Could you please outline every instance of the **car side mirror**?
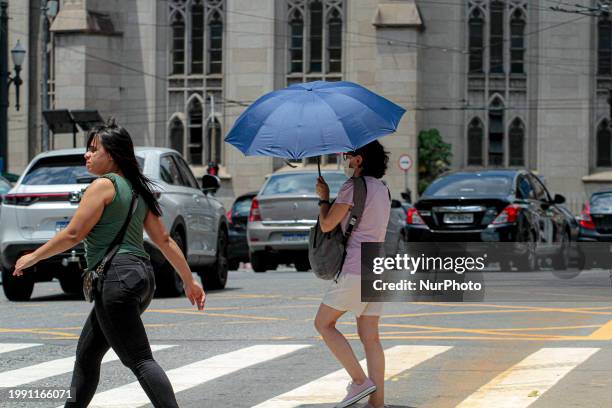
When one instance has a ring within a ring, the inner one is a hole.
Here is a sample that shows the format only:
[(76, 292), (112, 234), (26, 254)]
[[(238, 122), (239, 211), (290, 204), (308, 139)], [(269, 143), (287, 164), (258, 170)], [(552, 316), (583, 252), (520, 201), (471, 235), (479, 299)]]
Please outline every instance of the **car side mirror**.
[(562, 204), (566, 202), (566, 198), (562, 195), (558, 194), (555, 194), (553, 201), (554, 204)]
[(220, 188), (221, 184), (219, 177), (211, 175), (206, 174), (202, 176), (201, 185), (201, 189), (205, 194), (210, 192), (212, 193), (216, 193), (219, 188)]

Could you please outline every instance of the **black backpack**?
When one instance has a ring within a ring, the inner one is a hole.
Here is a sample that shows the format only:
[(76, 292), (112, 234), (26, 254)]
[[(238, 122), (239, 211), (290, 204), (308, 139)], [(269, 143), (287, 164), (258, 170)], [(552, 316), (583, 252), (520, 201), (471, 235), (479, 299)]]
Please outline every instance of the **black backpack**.
[(364, 177), (351, 178), (354, 184), (353, 195), (353, 207), (352, 207), (346, 233), (343, 234), (340, 223), (334, 230), (325, 233), (321, 231), (319, 220), (315, 226), (311, 228), (309, 238), (309, 252), (308, 254), (311, 267), (317, 277), (326, 280), (337, 279), (342, 269), (346, 255), (346, 246), (352, 232), (358, 225), (364, 209), (367, 195), (367, 185)]

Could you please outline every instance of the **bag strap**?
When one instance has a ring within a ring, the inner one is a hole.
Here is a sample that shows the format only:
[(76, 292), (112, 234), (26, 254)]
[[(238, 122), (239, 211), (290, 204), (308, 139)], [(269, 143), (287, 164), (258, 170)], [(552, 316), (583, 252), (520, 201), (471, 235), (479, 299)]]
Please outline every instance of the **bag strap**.
[(353, 179), (353, 207), (351, 210), (349, 221), (343, 240), (343, 254), (339, 269), (335, 276), (334, 281), (336, 282), (342, 270), (346, 258), (348, 241), (353, 231), (358, 225), (364, 210), (367, 196), (367, 184), (364, 177), (362, 176)]
[(346, 245), (354, 229), (357, 228), (364, 210), (367, 194), (367, 185), (364, 177), (362, 176), (353, 179), (353, 206), (350, 213), (350, 216), (346, 231), (344, 235), (344, 244)]
[(132, 198), (130, 206), (127, 216), (121, 229), (118, 233), (115, 238), (109, 246), (109, 248), (106, 253), (99, 265), (94, 269), (101, 275), (105, 269), (106, 264), (109, 263), (118, 251), (122, 242), (133, 215), (137, 211), (138, 201), (137, 199), (138, 195), (132, 190)]

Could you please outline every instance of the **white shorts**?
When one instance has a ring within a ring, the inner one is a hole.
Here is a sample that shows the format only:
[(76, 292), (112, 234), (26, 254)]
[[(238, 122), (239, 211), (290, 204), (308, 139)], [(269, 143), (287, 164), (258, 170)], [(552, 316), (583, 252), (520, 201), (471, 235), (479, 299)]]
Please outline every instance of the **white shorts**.
[(337, 283), (333, 281), (325, 294), (323, 298), (322, 303), (330, 307), (340, 311), (351, 311), (357, 316), (365, 315), (368, 316), (381, 316), (383, 309), (383, 303), (375, 302), (361, 302), (361, 276), (352, 274), (342, 273), (338, 279)]

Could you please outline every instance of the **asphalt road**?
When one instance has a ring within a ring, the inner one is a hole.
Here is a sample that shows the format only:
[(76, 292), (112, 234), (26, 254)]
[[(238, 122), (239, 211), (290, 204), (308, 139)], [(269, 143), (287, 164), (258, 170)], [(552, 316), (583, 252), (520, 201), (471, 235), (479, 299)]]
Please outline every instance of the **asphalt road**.
[[(383, 345), (387, 354), (387, 404), (392, 407), (536, 407), (612, 407), (612, 290), (608, 271), (584, 272), (564, 286), (564, 295), (557, 294), (550, 282), (551, 272), (543, 272), (538, 275), (518, 275), (514, 290), (520, 290), (523, 300), (519, 302), (441, 303), (387, 303), (381, 325)], [(260, 274), (244, 269), (231, 273), (227, 290), (208, 293), (206, 312), (195, 311), (184, 298), (155, 299), (144, 318), (155, 357), (168, 373), (175, 387), (181, 407), (331, 407), (344, 393), (347, 378), (313, 329), (313, 318), (328, 282), (318, 280), (310, 273), (301, 273), (288, 269)], [(37, 284), (31, 302), (13, 303), (0, 296), (0, 387), (33, 390), (43, 387), (65, 388), (69, 385), (72, 363), (79, 332), (92, 305), (63, 294), (57, 282)], [(97, 395), (92, 407), (127, 407), (150, 406), (131, 372), (110, 356), (110, 361), (104, 363)], [(353, 317), (347, 315), (338, 326), (350, 338), (359, 358), (363, 357)], [(62, 401), (25, 402), (9, 401), (6, 388), (2, 388), (2, 407), (58, 407)]]

